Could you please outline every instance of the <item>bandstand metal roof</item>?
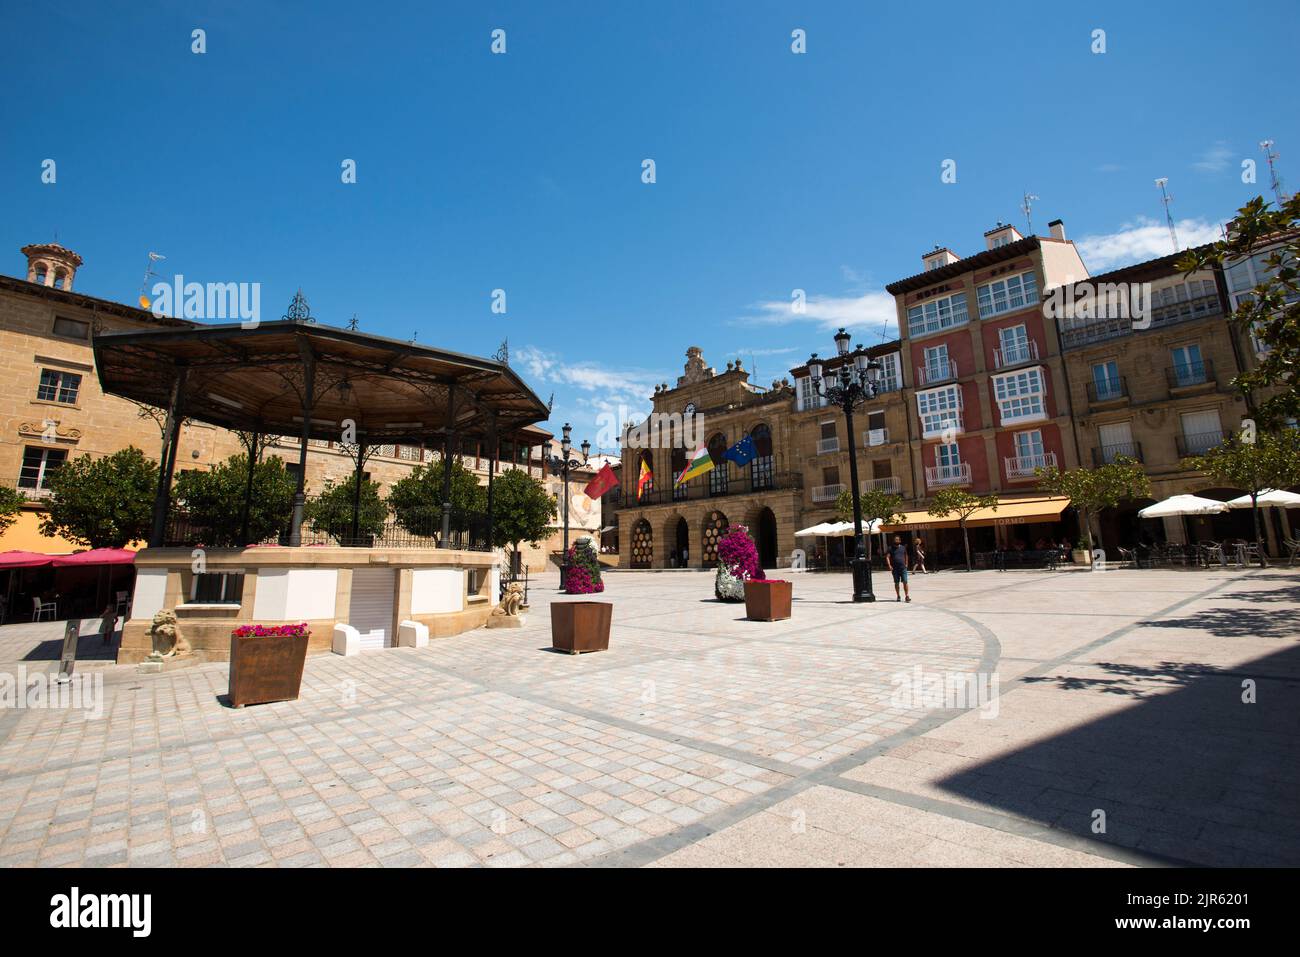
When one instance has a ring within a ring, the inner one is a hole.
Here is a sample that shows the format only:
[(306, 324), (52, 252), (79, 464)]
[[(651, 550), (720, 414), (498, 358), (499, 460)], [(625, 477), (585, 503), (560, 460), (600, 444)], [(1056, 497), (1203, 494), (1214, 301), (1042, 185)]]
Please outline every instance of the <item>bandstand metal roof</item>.
[(292, 436), (303, 435), (304, 406), (310, 408), (310, 438), (338, 440), (345, 419), (355, 422), (358, 439), (368, 444), (426, 442), (433, 435), (489, 436), (493, 423), (499, 438), (537, 439), (537, 432), (526, 428), (549, 417), (549, 407), (503, 362), (301, 320), (283, 320), (245, 328), (238, 324), (95, 335), (92, 349), (104, 392), (167, 409), (178, 370), (185, 369), (181, 403), (183, 416), (235, 430)]

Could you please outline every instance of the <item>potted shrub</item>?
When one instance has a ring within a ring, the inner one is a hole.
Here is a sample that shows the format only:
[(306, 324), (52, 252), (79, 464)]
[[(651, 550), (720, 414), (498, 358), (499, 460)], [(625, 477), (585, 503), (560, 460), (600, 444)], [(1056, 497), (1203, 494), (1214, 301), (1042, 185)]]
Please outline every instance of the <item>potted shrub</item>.
[(612, 616), (612, 603), (593, 601), (558, 601), (551, 604), (552, 648), (575, 654), (608, 649), (610, 627)]
[(744, 595), (747, 617), (752, 620), (769, 621), (783, 620), (791, 618), (792, 582), (785, 580), (775, 580), (758, 578), (746, 580), (744, 584)]
[(244, 625), (232, 630), (229, 667), (229, 695), (231, 706), (238, 708), (246, 705), (298, 699), (310, 633), (306, 622), (276, 626)]
[(736, 525), (730, 527), (726, 535), (718, 541), (717, 552), (719, 561), (715, 581), (715, 597), (720, 601), (737, 602), (745, 600), (744, 581), (763, 577), (759, 564), (757, 550), (745, 526)]
[(1089, 551), (1087, 542), (1081, 538), (1076, 542), (1071, 554), (1071, 559), (1074, 564), (1085, 565), (1091, 565), (1092, 559), (1091, 551)]
[(598, 558), (590, 538), (582, 538), (570, 548), (567, 554), (568, 569), (565, 575), (565, 584), (564, 591), (569, 594), (589, 594), (603, 592), (604, 587)]

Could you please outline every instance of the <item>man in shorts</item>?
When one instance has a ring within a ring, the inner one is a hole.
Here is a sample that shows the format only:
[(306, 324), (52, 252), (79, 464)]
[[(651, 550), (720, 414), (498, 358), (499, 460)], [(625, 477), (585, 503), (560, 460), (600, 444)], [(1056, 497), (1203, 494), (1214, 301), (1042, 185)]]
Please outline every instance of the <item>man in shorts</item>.
[(899, 594), (900, 582), (906, 602), (911, 602), (908, 580), (908, 570), (909, 564), (907, 546), (903, 543), (901, 535), (896, 534), (887, 553), (887, 559), (892, 573), (897, 602), (904, 600)]

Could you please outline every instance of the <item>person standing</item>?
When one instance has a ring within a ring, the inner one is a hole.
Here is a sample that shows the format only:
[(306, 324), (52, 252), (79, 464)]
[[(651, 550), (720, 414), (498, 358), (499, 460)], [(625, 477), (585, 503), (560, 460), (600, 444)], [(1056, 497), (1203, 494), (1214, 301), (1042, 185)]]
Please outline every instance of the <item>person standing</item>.
[(897, 601), (903, 600), (899, 593), (901, 583), (906, 602), (911, 602), (908, 578), (908, 552), (907, 547), (902, 540), (901, 535), (895, 534), (893, 542), (887, 553), (887, 557), (892, 574)]
[(925, 566), (925, 544), (923, 540), (918, 538), (915, 545), (915, 562), (912, 569), (914, 572), (918, 571), (924, 574), (929, 574)]

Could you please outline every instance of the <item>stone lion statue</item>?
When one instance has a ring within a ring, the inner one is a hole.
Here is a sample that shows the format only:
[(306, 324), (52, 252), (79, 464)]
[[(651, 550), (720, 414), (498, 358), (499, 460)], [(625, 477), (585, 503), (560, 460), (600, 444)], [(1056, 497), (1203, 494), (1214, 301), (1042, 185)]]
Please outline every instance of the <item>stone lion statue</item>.
[(150, 629), (153, 651), (150, 657), (157, 658), (179, 657), (190, 653), (191, 646), (181, 633), (175, 612), (164, 608), (153, 616)]
[(518, 582), (509, 582), (506, 587), (505, 593), (501, 601), (492, 613), (492, 617), (518, 617), (523, 600), (524, 594), (523, 585)]

